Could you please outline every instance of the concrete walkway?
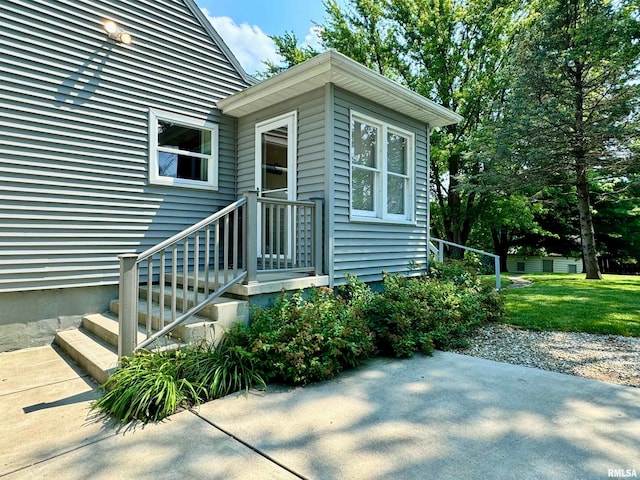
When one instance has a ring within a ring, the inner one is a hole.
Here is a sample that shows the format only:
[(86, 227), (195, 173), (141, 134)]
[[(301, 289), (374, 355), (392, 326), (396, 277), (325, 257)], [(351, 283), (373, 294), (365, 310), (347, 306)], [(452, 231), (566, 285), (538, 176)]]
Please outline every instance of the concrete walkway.
[(266, 394), (234, 395), (182, 412), (157, 425), (120, 427), (89, 415), (88, 407), (96, 395), (96, 386), (50, 346), (0, 354), (0, 479), (62, 478), (69, 479), (101, 478), (326, 479), (559, 479), (600, 479), (640, 472), (640, 389), (636, 389), (439, 351), (432, 357), (417, 356), (410, 360), (375, 360), (332, 381), (301, 388), (270, 387)]

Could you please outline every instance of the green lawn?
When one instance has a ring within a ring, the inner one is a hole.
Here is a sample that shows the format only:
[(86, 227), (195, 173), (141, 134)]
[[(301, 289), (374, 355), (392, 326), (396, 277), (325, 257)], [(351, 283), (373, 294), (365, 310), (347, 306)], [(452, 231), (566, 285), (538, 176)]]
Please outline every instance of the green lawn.
[(533, 282), (531, 286), (515, 289), (505, 288), (507, 314), (502, 322), (534, 330), (573, 331), (606, 334), (615, 334), (640, 337), (640, 276), (606, 275), (602, 281), (585, 280), (583, 274), (530, 274), (522, 277)]

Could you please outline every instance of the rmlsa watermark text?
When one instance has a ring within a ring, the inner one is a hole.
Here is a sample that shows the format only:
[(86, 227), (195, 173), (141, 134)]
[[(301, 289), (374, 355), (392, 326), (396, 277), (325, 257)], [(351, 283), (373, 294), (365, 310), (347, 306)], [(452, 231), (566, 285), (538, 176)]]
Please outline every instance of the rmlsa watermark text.
[(637, 473), (635, 469), (608, 469), (608, 477), (613, 478), (635, 478), (637, 477)]

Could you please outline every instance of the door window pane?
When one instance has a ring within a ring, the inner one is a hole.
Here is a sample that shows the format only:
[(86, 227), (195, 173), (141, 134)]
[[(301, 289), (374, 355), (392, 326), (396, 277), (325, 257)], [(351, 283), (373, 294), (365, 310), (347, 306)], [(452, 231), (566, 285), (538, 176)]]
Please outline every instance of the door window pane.
[(261, 191), (263, 196), (284, 199), (288, 199), (288, 193), (287, 189), (288, 181), (287, 171), (288, 151), (288, 127), (281, 127), (261, 134), (262, 154), (262, 180)]

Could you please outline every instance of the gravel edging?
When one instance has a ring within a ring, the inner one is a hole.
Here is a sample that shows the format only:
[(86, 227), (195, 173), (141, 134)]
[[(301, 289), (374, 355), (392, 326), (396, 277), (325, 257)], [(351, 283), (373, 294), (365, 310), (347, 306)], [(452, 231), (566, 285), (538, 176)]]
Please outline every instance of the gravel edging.
[(470, 347), (455, 350), (458, 353), (503, 362), (531, 367), (640, 388), (640, 338), (611, 335), (565, 332), (541, 332), (519, 329), (507, 325), (497, 324), (480, 328), (470, 340)]

